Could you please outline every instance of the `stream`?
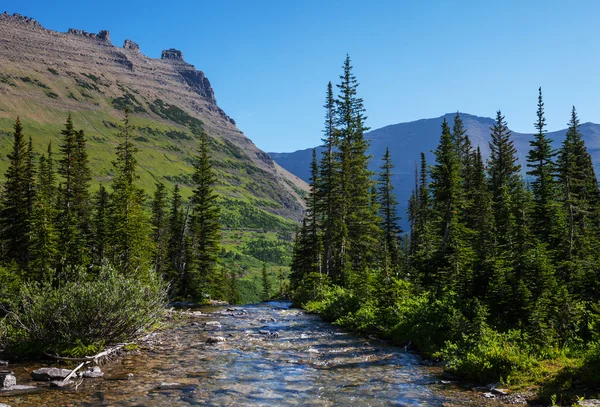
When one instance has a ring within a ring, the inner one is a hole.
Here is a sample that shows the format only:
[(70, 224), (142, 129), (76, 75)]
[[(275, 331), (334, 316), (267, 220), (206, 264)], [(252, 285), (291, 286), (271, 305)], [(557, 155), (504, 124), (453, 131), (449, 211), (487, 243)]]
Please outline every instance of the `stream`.
[[(17, 377), (18, 384), (35, 385), (40, 389), (34, 393), (17, 395), (0, 394), (0, 402), (12, 407), (31, 406), (316, 406), (488, 406), (476, 393), (455, 386), (438, 384), (440, 369), (423, 365), (419, 356), (381, 341), (352, 335), (312, 315), (293, 309), (285, 302), (270, 303), (231, 308), (201, 309), (203, 315), (192, 319), (183, 318), (179, 327), (155, 334), (149, 341), (142, 344), (139, 353), (125, 355), (102, 366), (105, 376), (99, 379), (86, 379), (75, 389), (54, 389), (43, 383), (32, 381), (29, 372), (41, 364), (9, 365)], [(205, 330), (205, 322), (218, 321), (222, 328), (212, 331)], [(224, 336), (225, 342), (210, 344), (205, 343), (210, 336)], [(169, 387), (160, 383), (178, 383)]]

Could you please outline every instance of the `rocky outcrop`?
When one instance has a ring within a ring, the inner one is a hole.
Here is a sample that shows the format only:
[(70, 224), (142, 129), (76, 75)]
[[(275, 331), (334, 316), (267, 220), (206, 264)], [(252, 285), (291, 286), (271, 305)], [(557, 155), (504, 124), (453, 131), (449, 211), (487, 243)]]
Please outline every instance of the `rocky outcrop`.
[(133, 41), (128, 39), (127, 38), (124, 42), (123, 48), (126, 49), (139, 53), (140, 51), (139, 45)]
[(2, 14), (0, 14), (0, 21), (9, 21), (13, 23), (22, 24), (34, 29), (42, 29), (41, 24), (34, 19), (26, 16), (23, 16), (17, 13), (11, 15), (6, 11)]
[(69, 28), (67, 33), (73, 35), (81, 36), (98, 40), (103, 41), (110, 44), (110, 34), (108, 30), (102, 30), (98, 32), (100, 33), (90, 33), (86, 31), (77, 29)]
[(183, 54), (180, 50), (177, 50), (173, 48), (170, 49), (162, 51), (161, 58), (162, 60), (179, 61), (184, 61)]

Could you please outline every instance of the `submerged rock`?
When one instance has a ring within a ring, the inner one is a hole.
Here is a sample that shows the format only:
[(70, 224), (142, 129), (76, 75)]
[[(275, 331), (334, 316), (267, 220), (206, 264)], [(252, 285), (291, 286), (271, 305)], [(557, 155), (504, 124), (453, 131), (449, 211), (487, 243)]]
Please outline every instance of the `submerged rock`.
[(95, 366), (88, 368), (88, 370), (81, 372), (81, 377), (86, 378), (99, 378), (104, 376), (104, 374), (98, 366)]
[(51, 368), (43, 368), (35, 370), (31, 373), (33, 380), (40, 381), (49, 381), (62, 380), (70, 374), (71, 370), (67, 369)]
[(69, 386), (73, 384), (74, 382), (71, 380), (65, 381), (61, 380), (57, 380), (55, 381), (51, 381), (50, 383), (50, 387), (57, 388), (64, 388)]
[(209, 337), (206, 341), (207, 344), (212, 344), (216, 343), (225, 342), (226, 340), (225, 338), (220, 336), (215, 336), (217, 337)]
[(4, 389), (12, 387), (16, 385), (16, 377), (15, 377), (13, 372), (11, 371), (0, 371), (0, 389)]

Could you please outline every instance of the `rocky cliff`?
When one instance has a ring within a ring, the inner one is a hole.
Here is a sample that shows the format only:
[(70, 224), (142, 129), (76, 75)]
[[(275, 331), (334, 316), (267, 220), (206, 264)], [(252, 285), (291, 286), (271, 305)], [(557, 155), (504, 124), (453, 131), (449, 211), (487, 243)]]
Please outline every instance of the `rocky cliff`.
[(93, 33), (71, 28), (65, 33), (48, 30), (32, 18), (4, 12), (0, 17), (0, 172), (4, 172), (11, 128), (18, 114), (24, 122), (26, 131), (33, 135), (35, 147), (41, 151), (50, 139), (58, 141), (58, 133), (69, 112), (73, 115), (76, 127), (85, 129), (90, 142), (93, 169), (98, 182), (110, 179), (110, 150), (114, 148), (116, 127), (126, 108), (131, 112), (133, 121), (138, 126), (142, 182), (151, 187), (156, 180), (188, 186), (192, 169), (190, 165), (200, 127), (212, 137), (217, 170), (220, 174), (220, 190), (229, 198), (254, 203), (267, 212), (296, 220), (301, 217), (303, 205), (299, 195), (306, 187), (305, 183), (276, 164), (267, 154), (260, 150), (236, 127), (235, 123), (217, 104), (214, 91), (204, 73), (185, 61), (183, 53), (175, 49), (164, 50), (160, 59), (149, 58), (141, 53), (139, 45), (127, 39), (121, 48), (112, 44), (108, 30)]

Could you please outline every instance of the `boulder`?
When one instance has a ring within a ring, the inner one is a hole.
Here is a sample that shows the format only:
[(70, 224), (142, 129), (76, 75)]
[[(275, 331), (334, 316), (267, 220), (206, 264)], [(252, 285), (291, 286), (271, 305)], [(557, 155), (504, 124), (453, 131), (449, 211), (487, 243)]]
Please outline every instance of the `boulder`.
[(13, 372), (11, 371), (0, 371), (0, 389), (9, 388), (10, 388), (16, 385), (16, 377), (15, 377)]
[(33, 380), (40, 381), (51, 381), (62, 380), (70, 374), (71, 370), (66, 369), (52, 368), (43, 368), (35, 370), (31, 373)]
[(81, 372), (81, 377), (86, 378), (99, 378), (104, 376), (104, 374), (98, 366), (94, 366), (89, 368), (85, 371)]
[(0, 366), (8, 366), (8, 361), (0, 360)]
[(600, 400), (596, 399), (590, 399), (588, 400), (583, 400), (579, 401), (577, 405), (585, 407), (596, 407), (600, 406)]
[(216, 337), (209, 337), (206, 342), (208, 344), (212, 344), (217, 343), (224, 342), (227, 340), (223, 337), (219, 336), (214, 336)]

